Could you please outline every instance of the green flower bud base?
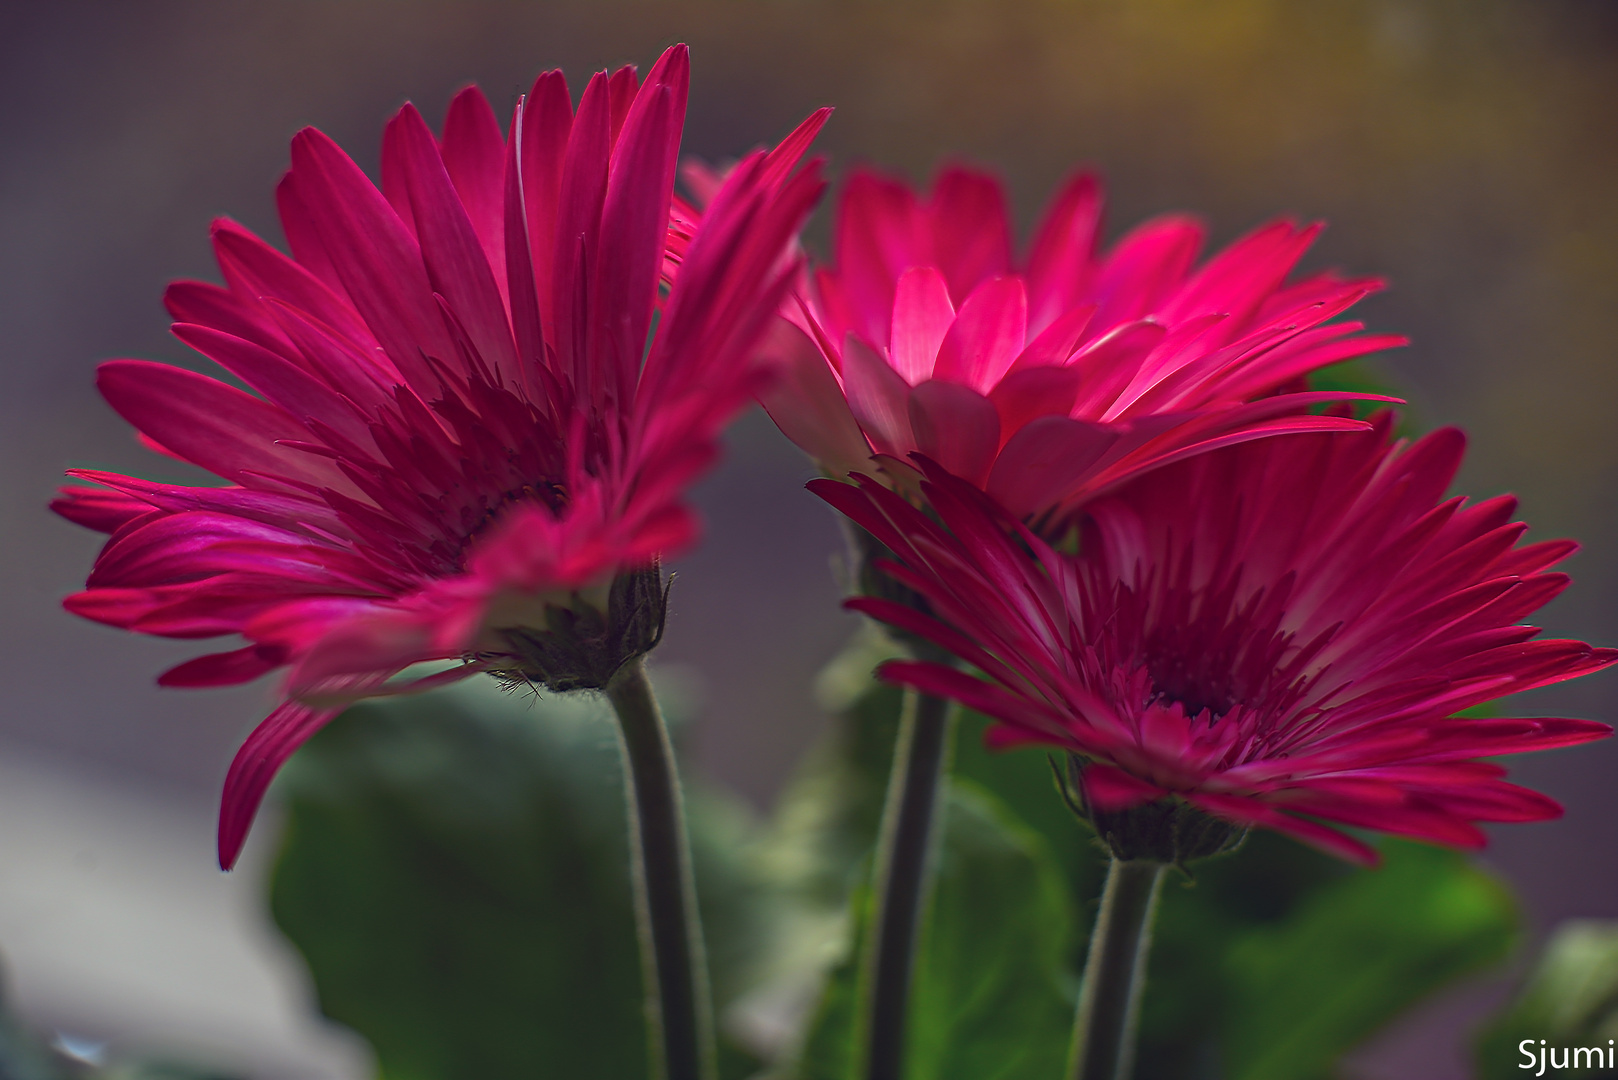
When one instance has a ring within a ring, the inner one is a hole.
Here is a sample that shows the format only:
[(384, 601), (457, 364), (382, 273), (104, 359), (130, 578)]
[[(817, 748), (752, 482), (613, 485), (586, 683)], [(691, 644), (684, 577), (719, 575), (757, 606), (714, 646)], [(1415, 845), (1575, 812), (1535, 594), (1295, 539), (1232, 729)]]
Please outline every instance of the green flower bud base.
[(492, 673), (513, 683), (541, 685), (555, 692), (605, 689), (623, 666), (645, 655), (659, 643), (665, 626), (668, 588), (657, 565), (621, 573), (612, 581), (605, 612), (577, 592), (568, 604), (545, 604), (545, 627), (506, 627), (496, 631), (509, 649), (489, 667)]
[(1069, 754), (1064, 768), (1053, 767), (1061, 794), (1073, 812), (1090, 824), (1113, 858), (1125, 862), (1143, 860), (1183, 867), (1189, 862), (1232, 851), (1239, 847), (1247, 835), (1247, 829), (1215, 818), (1177, 798), (1160, 799), (1143, 805), (1115, 811), (1101, 810), (1089, 805), (1083, 794), (1082, 773), (1086, 760)]

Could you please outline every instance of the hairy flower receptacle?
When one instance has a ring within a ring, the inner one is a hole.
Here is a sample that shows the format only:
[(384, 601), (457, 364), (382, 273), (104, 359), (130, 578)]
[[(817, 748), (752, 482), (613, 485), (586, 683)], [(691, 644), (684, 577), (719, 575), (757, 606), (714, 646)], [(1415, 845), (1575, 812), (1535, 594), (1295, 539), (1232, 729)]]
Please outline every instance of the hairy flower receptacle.
[(982, 676), (954, 665), (889, 660), (879, 671), (883, 679), (956, 700), (1000, 722), (985, 734), (992, 748), (1045, 744), (1084, 762), (1070, 782), (1118, 859), (1176, 861), (1221, 848), (1250, 826), (1283, 832), (1350, 861), (1374, 865), (1378, 853), (1348, 829), (1380, 831), (1467, 849), (1485, 845), (1480, 823), (1548, 820), (1562, 811), (1552, 799), (1509, 782), (1487, 757), (1575, 745), (1612, 734), (1604, 723), (1556, 717), (1480, 720), (1463, 714), (1476, 704), (1613, 666), (1618, 652), (1571, 640), (1546, 640), (1520, 621), (1562, 591), (1568, 578), (1549, 569), (1575, 549), (1557, 540), (1519, 546), (1525, 525), (1512, 523), (1513, 499), (1444, 499), (1465, 444), (1458, 431), (1442, 429), (1411, 445), (1393, 438), (1392, 414), (1376, 415), (1371, 436), (1291, 436), (1232, 445), (1155, 470), (1089, 507), (1078, 553), (1060, 552), (984, 493), (925, 458), (927, 514), (878, 481), (861, 475), (856, 486), (817, 480), (812, 488), (898, 555), (888, 572), (925, 598), (934, 615), (879, 597), (856, 597), (845, 605), (932, 641)]
[(1121, 810), (1103, 810), (1087, 803), (1081, 778), (1085, 760), (1077, 755), (1068, 754), (1065, 770), (1055, 767), (1058, 786), (1068, 807), (1095, 830), (1098, 838), (1115, 860), (1126, 861), (1142, 860), (1178, 866), (1235, 850), (1244, 842), (1249, 829), (1211, 816), (1174, 796)]
[(645, 655), (660, 642), (665, 623), (668, 587), (656, 565), (617, 574), (606, 593), (605, 602), (576, 591), (565, 601), (548, 600), (535, 607), (535, 624), (494, 627), (491, 631), (509, 651), (481, 652), (475, 656), (493, 675), (513, 682), (538, 684), (556, 692), (603, 689), (622, 666)]
[[(191, 659), (162, 675), (165, 686), (232, 686), (289, 667), (286, 697), (244, 743), (229, 771), (221, 806), (220, 861), (232, 865), (271, 777), (297, 747), (354, 700), (428, 688), (487, 670), (561, 689), (600, 688), (657, 640), (662, 628), (661, 579), (634, 572), (691, 547), (700, 528), (686, 491), (717, 457), (722, 430), (768, 376), (760, 344), (799, 271), (795, 237), (822, 189), (818, 163), (798, 164), (830, 110), (816, 111), (776, 150), (750, 153), (706, 192), (701, 212), (673, 194), (690, 76), (687, 49), (671, 46), (642, 80), (632, 66), (594, 75), (576, 100), (558, 70), (540, 75), (504, 124), (482, 92), (470, 87), (454, 97), (439, 133), (408, 103), (384, 129), (380, 186), (330, 138), (310, 128), (297, 134), (276, 199), (290, 256), (228, 219), (216, 222), (212, 236), (225, 285), (177, 281), (165, 296), (178, 338), (219, 365), (233, 383), (168, 364), (118, 359), (99, 369), (102, 394), (151, 444), (217, 475), (225, 486), (191, 487), (84, 469), (53, 505), (67, 518), (110, 535), (84, 590), (64, 601), (69, 610), (114, 627), (187, 639), (240, 635), (238, 647)], [(457, 658), (476, 661), (418, 678), (406, 673)]]

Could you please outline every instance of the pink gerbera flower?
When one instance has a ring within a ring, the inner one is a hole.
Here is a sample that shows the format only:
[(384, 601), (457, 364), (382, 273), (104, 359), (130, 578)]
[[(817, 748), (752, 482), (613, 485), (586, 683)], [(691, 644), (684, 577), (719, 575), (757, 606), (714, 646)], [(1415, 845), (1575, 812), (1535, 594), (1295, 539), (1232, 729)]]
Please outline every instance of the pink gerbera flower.
[(440, 140), (408, 104), (386, 127), (380, 191), (329, 138), (309, 128), (297, 135), (278, 199), (291, 259), (229, 220), (214, 225), (214, 247), (228, 287), (179, 281), (166, 294), (177, 335), (258, 393), (165, 364), (120, 359), (100, 368), (100, 391), (151, 447), (208, 469), (231, 486), (185, 488), (83, 469), (72, 474), (103, 487), (65, 489), (57, 511), (112, 536), (68, 610), (113, 626), (179, 638), (242, 634), (246, 646), (197, 658), (163, 674), (166, 686), (238, 684), (289, 664), (288, 699), (246, 739), (227, 776), (220, 826), (220, 860), (232, 864), (269, 778), (297, 746), (352, 699), (397, 687), (387, 681), (420, 660), (465, 659), (440, 680), (484, 670), (564, 688), (602, 685), (615, 667), (654, 644), (663, 624), (658, 559), (691, 543), (697, 527), (684, 490), (715, 458), (720, 429), (759, 389), (754, 347), (797, 272), (789, 245), (822, 188), (815, 166), (791, 175), (825, 113), (816, 114), (775, 152), (743, 159), (696, 225), (669, 218), (689, 77), (684, 46), (663, 54), (642, 86), (631, 67), (592, 78), (575, 112), (561, 72), (543, 74), (517, 108), (506, 138), (485, 96), (471, 88), (454, 98)]
[(841, 198), (830, 266), (820, 267), (788, 309), (775, 343), (789, 374), (764, 400), (781, 429), (834, 476), (869, 470), (872, 454), (886, 455), (890, 482), (899, 481), (909, 454), (918, 450), (1021, 516), (1045, 515), (1058, 528), (1076, 506), (1139, 472), (1222, 445), (1281, 433), (1362, 428), (1349, 418), (1309, 416), (1307, 406), (1334, 395), (1300, 393), (1303, 375), (1327, 365), (1405, 342), (1400, 336), (1359, 334), (1361, 323), (1332, 320), (1382, 284), (1374, 279), (1345, 280), (1327, 273), (1288, 282), (1289, 275), (1322, 226), (1279, 221), (1264, 226), (1193, 270), (1205, 233), (1194, 219), (1177, 215), (1149, 221), (1098, 256), (1103, 199), (1095, 177), (1079, 173), (1061, 189), (1021, 263), (1013, 259), (1010, 222), (1002, 185), (989, 175), (954, 166), (942, 171), (924, 202), (902, 183), (868, 172), (855, 174)]
[(882, 677), (956, 700), (995, 719), (994, 745), (1045, 744), (1075, 756), (1083, 804), (1106, 836), (1139, 807), (1185, 806), (1237, 827), (1272, 828), (1354, 861), (1374, 862), (1373, 850), (1333, 826), (1361, 827), (1471, 849), (1485, 842), (1475, 822), (1534, 821), (1561, 814), (1551, 799), (1503, 781), (1504, 768), (1480, 758), (1572, 745), (1611, 734), (1605, 724), (1573, 719), (1470, 719), (1454, 714), (1490, 700), (1608, 667), (1618, 653), (1576, 641), (1534, 640), (1537, 630), (1519, 623), (1566, 587), (1567, 577), (1546, 570), (1575, 550), (1567, 540), (1516, 546), (1526, 526), (1511, 523), (1514, 499), (1441, 500), (1460, 461), (1465, 439), (1456, 429), (1439, 431), (1410, 446), (1389, 441), (1390, 415), (1379, 416), (1376, 435), (1273, 439), (1227, 448), (1161, 469), (1088, 507), (1079, 555), (1060, 553), (969, 486), (927, 462), (927, 495), (942, 525), (874, 481), (815, 481), (811, 487), (898, 553), (887, 571), (928, 600), (936, 618), (888, 600), (862, 596), (847, 605), (929, 639), (983, 673), (981, 679), (936, 662), (890, 662)]

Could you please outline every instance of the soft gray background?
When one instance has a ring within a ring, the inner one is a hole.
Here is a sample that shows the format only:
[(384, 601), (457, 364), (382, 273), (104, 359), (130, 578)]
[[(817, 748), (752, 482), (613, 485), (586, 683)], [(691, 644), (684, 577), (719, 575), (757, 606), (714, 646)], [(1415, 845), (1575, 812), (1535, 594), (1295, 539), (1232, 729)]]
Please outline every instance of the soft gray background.
[[(1618, 452), (1611, 421), (1618, 322), (1618, 24), (1608, 3), (1565, 0), (1117, 2), (1113, 0), (855, 2), (262, 2), (11, 3), (0, 5), (0, 498), (0, 656), (0, 937), (18, 999), (41, 1021), (125, 1040), (177, 1039), (285, 1076), (352, 1074), (354, 1048), (284, 1031), (300, 1023), (296, 967), (255, 920), (256, 882), (211, 877), (213, 800), (234, 746), (265, 709), (269, 690), (157, 691), (152, 676), (197, 647), (134, 637), (66, 617), (57, 602), (83, 580), (99, 539), (42, 512), (63, 467), (90, 464), (170, 476), (177, 467), (144, 454), (91, 388), (95, 363), (119, 355), (181, 360), (158, 300), (169, 278), (212, 275), (207, 221), (226, 212), (278, 241), (271, 194), (297, 127), (319, 125), (370, 167), (385, 118), (407, 97), (436, 119), (456, 87), (478, 80), (502, 109), (545, 67), (566, 66), (577, 88), (593, 67), (651, 61), (666, 43), (691, 41), (694, 72), (686, 151), (717, 159), (781, 135), (815, 105), (839, 106), (820, 144), (839, 167), (863, 159), (924, 177), (946, 154), (988, 160), (1007, 175), (1025, 225), (1073, 163), (1095, 162), (1111, 181), (1113, 232), (1154, 211), (1186, 207), (1206, 214), (1220, 243), (1281, 210), (1333, 221), (1311, 262), (1391, 275), (1394, 291), (1364, 306), (1373, 328), (1411, 333), (1416, 346), (1385, 359), (1427, 424), (1463, 423), (1474, 439), (1462, 491), (1517, 491), (1537, 536), (1576, 535), (1575, 588), (1543, 614), (1549, 633), (1618, 644), (1618, 523), (1611, 498)], [(757, 415), (739, 423), (728, 462), (699, 492), (711, 529), (705, 546), (681, 562), (664, 661), (694, 670), (706, 703), (695, 738), (700, 766), (763, 809), (819, 725), (808, 682), (850, 629), (826, 563), (840, 541), (830, 514), (800, 488), (808, 467)], [(1570, 915), (1618, 917), (1618, 745), (1526, 759), (1517, 775), (1566, 802), (1565, 821), (1499, 831), (1487, 859), (1515, 881), (1538, 928)], [(1482, 988), (1437, 1005), (1363, 1057), (1367, 1075), (1460, 1076), (1457, 1039), (1494, 992)], [(271, 1036), (228, 1036), (228, 1021), (186, 1018), (187, 1001), (228, 999), (279, 994)], [(1520, 702), (1521, 710), (1615, 718), (1618, 678), (1606, 674)], [(202, 987), (176, 953), (207, 933), (235, 990)], [(105, 939), (146, 949), (119, 968)]]

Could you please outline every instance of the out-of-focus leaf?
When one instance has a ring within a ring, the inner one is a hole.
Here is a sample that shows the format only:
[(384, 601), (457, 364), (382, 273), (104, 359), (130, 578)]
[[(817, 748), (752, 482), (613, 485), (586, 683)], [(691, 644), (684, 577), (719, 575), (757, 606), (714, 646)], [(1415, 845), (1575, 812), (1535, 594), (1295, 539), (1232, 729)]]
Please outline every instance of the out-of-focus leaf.
[[(539, 1075), (641, 1078), (648, 1072), (640, 965), (629, 881), (629, 852), (620, 759), (609, 707), (594, 696), (546, 697), (502, 693), (491, 680), (480, 680), (422, 696), (354, 707), (301, 749), (283, 781), (290, 819), (271, 893), (274, 918), (309, 962), (322, 1010), (370, 1039), (386, 1080), (492, 1080)], [(723, 1001), (744, 985), (765, 933), (765, 889), (742, 868), (748, 824), (716, 796), (690, 790), (687, 805), (718, 996)], [(726, 1052), (726, 1076), (743, 1076), (757, 1064), (731, 1047)]]
[[(1386, 866), (1364, 872), (1278, 835), (1257, 831), (1233, 854), (1193, 865), (1190, 878), (1171, 873), (1160, 904), (1143, 1013), (1137, 1075), (1160, 1080), (1217, 1076), (1238, 1080), (1297, 1072), (1288, 1080), (1308, 1080), (1392, 1018), (1448, 983), (1503, 957), (1514, 934), (1515, 909), (1503, 886), (1457, 854), (1395, 841), (1385, 843)], [(827, 672), (822, 689), (836, 715), (829, 733), (783, 801), (772, 860), (798, 869), (794, 882), (812, 882), (815, 904), (841, 903), (866, 871), (890, 763), (901, 696), (870, 681), (869, 670), (892, 648), (863, 635)], [(953, 775), (989, 788), (1005, 812), (1040, 835), (1067, 879), (1069, 916), (1079, 931), (1070, 938), (1069, 968), (1078, 970), (1107, 864), (1088, 827), (1075, 819), (1055, 791), (1047, 755), (1034, 748), (991, 753), (982, 748), (983, 717), (964, 712), (959, 718)], [(853, 982), (847, 962), (828, 979), (814, 1031), (836, 1027), (827, 1013), (852, 1007)], [(1280, 1037), (1304, 1011), (1318, 1008), (1335, 1016), (1310, 1018), (1312, 1047), (1286, 1049)], [(839, 1063), (816, 1060), (814, 1076), (838, 1076)], [(825, 1044), (811, 1040), (810, 1057), (822, 1053)]]
[[(1550, 939), (1520, 995), (1482, 1031), (1476, 1044), (1478, 1075), (1483, 1080), (1538, 1074), (1522, 1072), (1528, 1066), (1518, 1045), (1528, 1039), (1536, 1056), (1541, 1042), (1560, 1051), (1575, 1047), (1608, 1049), (1610, 1040), (1618, 1039), (1618, 921), (1574, 920), (1563, 923)], [(1595, 1075), (1587, 1068), (1561, 1070), (1547, 1067), (1544, 1076), (1564, 1077)], [(1569, 1062), (1571, 1055), (1558, 1055)]]
[(982, 735), (990, 723), (986, 717), (959, 709), (954, 770), (956, 776), (968, 778), (993, 792), (1017, 818), (1043, 835), (1064, 872), (1073, 895), (1089, 898), (1100, 896), (1108, 861), (1089, 826), (1076, 817), (1058, 794), (1051, 766), (1051, 755), (1035, 746), (1002, 751), (988, 751)]
[(813, 748), (782, 795), (762, 849), (768, 872), (804, 905), (840, 913), (859, 882), (879, 826), (898, 728), (902, 690), (873, 682), (870, 672), (877, 663), (897, 654), (881, 633), (867, 628), (822, 672), (817, 688), (819, 699), (834, 716), (826, 734)]
[[(1040, 835), (1012, 818), (990, 793), (968, 782), (957, 781), (948, 800), (934, 894), (922, 933), (909, 1021), (908, 1075), (919, 1080), (1031, 1080), (1061, 1075), (1075, 999), (1075, 981), (1067, 965), (1073, 928), (1072, 910), (1063, 873)], [(862, 914), (852, 948), (832, 974), (794, 1076), (802, 1080), (853, 1080), (857, 1063), (854, 1043), (859, 951), (867, 937), (873, 906), (862, 889), (857, 902)]]
[(1143, 1004), (1137, 1073), (1143, 1077), (1202, 1077), (1222, 1075), (1218, 1067), (1227, 981), (1225, 953), (1239, 938), (1255, 929), (1282, 924), (1310, 895), (1355, 871), (1341, 862), (1273, 833), (1252, 832), (1238, 851), (1192, 865), (1189, 876), (1171, 871), (1164, 884), (1152, 944), (1148, 988)]
[[(1406, 399), (1409, 389), (1400, 385), (1386, 370), (1377, 354), (1332, 365), (1311, 373), (1307, 379), (1310, 390), (1371, 394)], [(1399, 433), (1408, 437), (1418, 434), (1428, 426), (1422, 423), (1416, 407), (1408, 403), (1399, 406)], [(1355, 415), (1362, 417), (1389, 406), (1375, 402), (1356, 402), (1354, 406)], [(1317, 411), (1327, 407), (1319, 406)]]
[[(833, 718), (827, 734), (806, 759), (780, 802), (768, 848), (771, 859), (798, 892), (841, 908), (857, 883), (875, 842), (889, 778), (903, 695), (898, 688), (874, 682), (871, 673), (880, 662), (902, 654), (881, 632), (867, 623), (822, 673), (817, 686), (819, 697)], [(1098, 896), (1107, 865), (1090, 832), (1055, 794), (1047, 753), (1035, 748), (990, 753), (981, 739), (988, 720), (958, 709), (951, 772), (996, 794), (1013, 816), (1044, 836), (1078, 895)]]
[(1518, 920), (1516, 902), (1503, 884), (1458, 853), (1409, 842), (1388, 840), (1381, 847), (1385, 862), (1379, 870), (1353, 872), (1302, 900), (1286, 918), (1233, 939), (1224, 955), (1226, 1011), (1221, 1038), (1226, 1075), (1232, 1080), (1301, 1080), (1327, 1076), (1336, 1059), (1400, 1013), (1451, 981), (1503, 960), (1514, 942)]

